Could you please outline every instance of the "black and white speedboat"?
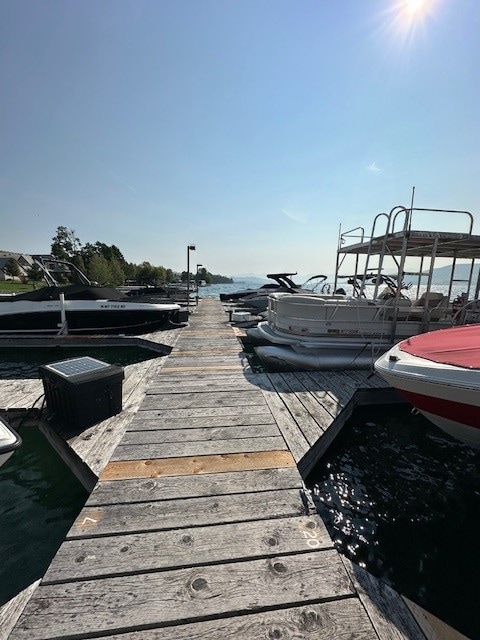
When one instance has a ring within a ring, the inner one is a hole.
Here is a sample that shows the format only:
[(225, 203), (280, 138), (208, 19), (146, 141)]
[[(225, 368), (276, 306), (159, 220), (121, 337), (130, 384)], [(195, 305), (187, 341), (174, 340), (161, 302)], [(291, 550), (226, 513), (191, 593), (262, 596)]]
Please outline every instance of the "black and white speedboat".
[[(266, 311), (268, 304), (268, 298), (271, 293), (304, 294), (309, 294), (314, 292), (318, 286), (327, 280), (327, 276), (321, 274), (312, 276), (304, 284), (300, 285), (296, 284), (291, 278), (296, 273), (281, 273), (277, 274), (268, 274), (267, 277), (275, 281), (277, 284), (268, 283), (255, 290), (244, 290), (232, 293), (220, 294), (220, 299), (225, 302), (232, 301), (243, 306), (259, 312)], [(306, 286), (310, 283), (309, 287)]]
[(69, 267), (82, 283), (60, 286), (46, 267), (39, 261), (49, 285), (40, 289), (6, 298), (0, 298), (0, 333), (47, 333), (54, 334), (77, 333), (140, 334), (163, 328), (167, 328), (186, 319), (179, 305), (139, 301), (125, 295), (112, 287), (102, 287), (93, 285), (74, 265), (64, 261), (55, 261)]

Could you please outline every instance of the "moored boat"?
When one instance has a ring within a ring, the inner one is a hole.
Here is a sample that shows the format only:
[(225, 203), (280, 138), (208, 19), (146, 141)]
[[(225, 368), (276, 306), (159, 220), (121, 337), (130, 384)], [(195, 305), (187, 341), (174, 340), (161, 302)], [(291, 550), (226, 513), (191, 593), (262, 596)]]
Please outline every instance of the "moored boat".
[[(402, 339), (424, 332), (478, 321), (480, 280), (473, 281), (475, 258), (480, 255), (480, 237), (472, 234), (473, 216), (468, 212), (393, 207), (389, 214), (379, 214), (375, 217), (370, 238), (355, 229), (339, 235), (337, 262), (333, 291), (337, 291), (344, 278), (353, 290), (353, 295), (312, 295), (271, 293), (268, 298), (267, 320), (246, 332), (254, 342), (256, 353), (267, 367), (317, 369), (370, 368), (380, 354)], [(423, 216), (438, 213), (454, 214), (467, 221), (464, 231), (424, 231), (419, 225)], [(443, 292), (433, 290), (433, 275), (436, 258), (450, 258), (451, 269), (449, 287)], [(465, 288), (459, 309), (454, 307), (451, 301), (453, 289), (461, 283)], [(469, 278), (458, 278), (457, 265), (462, 259), (470, 261)], [(353, 269), (342, 275), (346, 258), (354, 259)], [(385, 223), (383, 233), (378, 234), (377, 227), (382, 219)], [(348, 245), (349, 236), (361, 240)], [(413, 278), (414, 282), (406, 282), (406, 276)]]
[(42, 268), (48, 286), (8, 298), (0, 298), (0, 333), (16, 334), (29, 333), (101, 333), (118, 334), (123, 333), (140, 334), (171, 326), (182, 322), (188, 319), (176, 303), (162, 303), (128, 296), (111, 287), (98, 286), (90, 282), (85, 275), (72, 264), (66, 261), (49, 260), (51, 264), (60, 265), (68, 270), (68, 274), (75, 276), (80, 283), (60, 286), (51, 272), (42, 261), (38, 259), (37, 264)]
[(17, 434), (15, 430), (10, 427), (5, 420), (0, 417), (0, 467), (9, 459), (14, 452), (22, 443), (21, 437)]
[[(296, 294), (312, 294), (319, 285), (326, 282), (327, 276), (320, 274), (310, 277), (306, 282), (301, 285), (296, 284), (291, 278), (297, 273), (279, 273), (277, 274), (269, 274), (266, 276), (276, 282), (263, 285), (258, 289), (244, 290), (227, 294), (220, 294), (220, 299), (225, 302), (232, 301), (243, 306), (251, 309), (257, 313), (261, 313), (267, 310), (269, 295), (273, 293)], [(306, 288), (308, 284), (310, 288)]]
[(143, 333), (168, 326), (170, 322), (176, 322), (180, 306), (176, 304), (141, 302), (123, 295), (111, 288), (86, 285), (70, 285), (63, 287), (44, 287), (35, 291), (17, 295), (13, 299), (0, 299), (0, 332), (9, 333), (59, 333), (66, 326), (69, 333)]
[(476, 324), (451, 328), (410, 337), (394, 346), (376, 361), (375, 370), (381, 376), (427, 418), (440, 428), (454, 437), (480, 449), (480, 325)]

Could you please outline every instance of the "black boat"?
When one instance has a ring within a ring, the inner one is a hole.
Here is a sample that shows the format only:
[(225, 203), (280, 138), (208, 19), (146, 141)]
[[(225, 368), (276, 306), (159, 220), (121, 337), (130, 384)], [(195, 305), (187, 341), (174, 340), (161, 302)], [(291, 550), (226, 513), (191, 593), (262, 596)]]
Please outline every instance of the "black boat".
[(167, 304), (141, 301), (127, 296), (112, 287), (103, 287), (94, 285), (72, 264), (65, 261), (51, 261), (68, 267), (83, 282), (64, 286), (58, 284), (44, 263), (38, 261), (49, 285), (33, 291), (17, 295), (0, 298), (0, 333), (52, 333), (56, 334), (75, 333), (119, 333), (140, 334), (171, 326), (187, 320), (185, 313), (178, 304)]
[[(277, 274), (268, 274), (267, 277), (275, 281), (275, 283), (268, 283), (257, 289), (253, 289), (224, 294), (220, 294), (220, 299), (225, 302), (232, 301), (253, 309), (257, 311), (265, 311), (268, 305), (268, 296), (272, 293), (311, 293), (315, 291), (316, 287), (323, 283), (327, 280), (327, 276), (321, 274), (312, 276), (303, 285), (298, 285), (290, 278), (297, 273), (279, 273)], [(310, 290), (305, 288), (306, 284), (314, 280), (319, 280)]]

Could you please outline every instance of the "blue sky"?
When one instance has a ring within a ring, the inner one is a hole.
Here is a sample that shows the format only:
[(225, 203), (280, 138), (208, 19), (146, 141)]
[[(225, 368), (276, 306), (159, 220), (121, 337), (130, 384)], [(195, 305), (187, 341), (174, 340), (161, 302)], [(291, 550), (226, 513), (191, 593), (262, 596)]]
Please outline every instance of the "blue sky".
[[(333, 272), (339, 224), (346, 230), (361, 225), (369, 229), (375, 214), (409, 202), (414, 185), (418, 207), (463, 209), (480, 214), (479, 162), (480, 158), (480, 2), (476, 0), (428, 0), (413, 16), (399, 0), (105, 0), (59, 1), (3, 0), (0, 6), (0, 250), (47, 252), (59, 224), (73, 229), (83, 243), (99, 241), (117, 245), (128, 260), (185, 270), (187, 244), (197, 244), (190, 263), (201, 263), (214, 273), (235, 274), (288, 270), (304, 273)], [(480, 234), (480, 217), (474, 229)]]

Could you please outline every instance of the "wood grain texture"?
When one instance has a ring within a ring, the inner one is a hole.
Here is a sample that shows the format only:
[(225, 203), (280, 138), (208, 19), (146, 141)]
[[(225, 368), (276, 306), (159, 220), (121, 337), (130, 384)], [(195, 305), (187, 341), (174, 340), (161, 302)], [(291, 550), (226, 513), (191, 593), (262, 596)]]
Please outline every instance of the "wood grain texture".
[(257, 406), (267, 406), (262, 394), (259, 390), (247, 391), (224, 391), (197, 393), (185, 393), (180, 396), (176, 394), (168, 395), (161, 394), (147, 395), (144, 399), (141, 406), (142, 410), (181, 409), (208, 407), (216, 407)]
[[(310, 445), (320, 437), (325, 429), (320, 426), (315, 417), (314, 412), (320, 414), (322, 407), (301, 385), (294, 375), (269, 374), (269, 377), (275, 389), (280, 396), (295, 422), (309, 444)], [(309, 409), (304, 406), (308, 405)]]
[(274, 386), (267, 375), (264, 375), (261, 385), (263, 394), (271, 412), (290, 450), (296, 461), (299, 461), (309, 449), (309, 445), (307, 440), (292, 417), (281, 397), (277, 393)]
[(278, 436), (213, 440), (190, 441), (141, 444), (121, 444), (116, 448), (111, 457), (111, 461), (124, 460), (142, 460), (149, 456), (153, 459), (157, 458), (161, 459), (170, 458), (247, 453), (262, 451), (275, 451), (286, 450), (287, 446), (282, 436)]
[(161, 339), (175, 347), (170, 355), (130, 369), (123, 385), (124, 415), (103, 422), (72, 444), (100, 470), (111, 455), (119, 434), (122, 439), (114, 456), (142, 457), (136, 460), (113, 460), (106, 466), (96, 487), (11, 636), (12, 640), (103, 638), (123, 640), (250, 639), (380, 640), (408, 638), (409, 619), (388, 610), (397, 603), (354, 573), (355, 588), (318, 515), (305, 506), (302, 482), (296, 464), (325, 427), (340, 423), (358, 386), (372, 387), (357, 374), (282, 374), (273, 379), (251, 372), (241, 346), (218, 300), (202, 299), (185, 328), (144, 337), (158, 344)]
[(438, 618), (407, 598), (402, 598), (412, 613), (423, 632), (428, 640), (470, 640), (464, 635), (455, 629), (454, 629)]
[(302, 488), (301, 478), (296, 468), (292, 467), (281, 468), (263, 469), (254, 470), (169, 477), (165, 476), (152, 479), (133, 479), (98, 482), (88, 500), (88, 506), (111, 504), (126, 502), (130, 503), (172, 499), (176, 499), (250, 492), (259, 492), (279, 489)]
[(263, 405), (241, 405), (233, 407), (202, 407), (196, 406), (189, 408), (184, 408), (142, 410), (142, 405), (139, 409), (138, 419), (158, 419), (185, 418), (220, 416), (224, 417), (233, 416), (244, 416), (251, 415), (272, 417), (272, 413), (269, 408), (268, 404)]
[(251, 414), (232, 415), (228, 413), (223, 415), (191, 416), (187, 418), (182, 417), (178, 418), (174, 417), (170, 417), (170, 411), (155, 418), (148, 417), (147, 412), (142, 412), (136, 415), (127, 427), (127, 434), (134, 432), (147, 431), (174, 430), (181, 429), (187, 439), (188, 438), (187, 431), (191, 429), (219, 427), (248, 426), (253, 426), (260, 429), (264, 426), (277, 426), (269, 410)]
[(11, 632), (27, 604), (40, 583), (40, 580), (37, 580), (19, 593), (7, 603), (0, 607), (0, 640), (7, 640)]
[(264, 608), (283, 607), (307, 601), (317, 602), (323, 598), (332, 599), (351, 596), (354, 592), (336, 552), (332, 549), (317, 552), (232, 563), (173, 570), (166, 573), (152, 573), (44, 586), (33, 596), (10, 639), (45, 640), (68, 636), (73, 630), (78, 634), (126, 631), (136, 627), (171, 624), (180, 620), (185, 621), (243, 612), (248, 613)]
[(238, 453), (225, 455), (207, 455), (166, 459), (153, 459), (133, 461), (124, 461), (110, 462), (102, 473), (100, 480), (122, 480), (130, 478), (153, 478), (161, 476), (171, 476), (194, 475), (206, 473), (221, 473), (235, 471), (244, 471), (256, 469), (268, 469), (295, 466), (295, 461), (289, 451), (269, 451), (265, 452)]
[(256, 424), (245, 426), (225, 426), (219, 427), (211, 426), (199, 428), (179, 429), (169, 429), (146, 430), (136, 431), (128, 430), (123, 437), (120, 446), (133, 445), (172, 443), (196, 442), (204, 441), (234, 439), (245, 439), (262, 437), (277, 436), (281, 435), (278, 428), (274, 423), (261, 425)]
[(92, 578), (196, 566), (227, 561), (309, 552), (315, 549), (333, 548), (333, 544), (319, 515), (298, 517), (237, 523), (203, 527), (195, 527), (148, 533), (120, 535), (79, 540), (69, 540), (62, 545), (49, 568), (42, 584)]
[(183, 624), (178, 626), (145, 630), (118, 635), (103, 636), (97, 640), (275, 640), (377, 640), (376, 635), (364, 610), (356, 599), (348, 598), (343, 600), (276, 610), (202, 622)]
[(167, 500), (143, 503), (120, 504), (90, 507), (86, 506), (77, 517), (68, 534), (68, 538), (88, 537), (147, 531), (236, 522), (304, 515), (305, 511), (299, 491), (294, 489), (286, 489), (265, 492), (222, 495), (193, 498), (186, 500)]

